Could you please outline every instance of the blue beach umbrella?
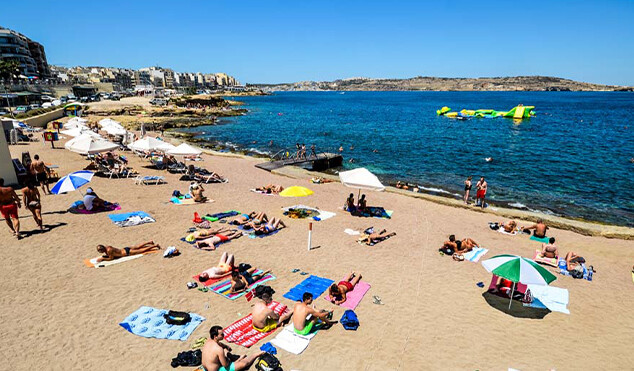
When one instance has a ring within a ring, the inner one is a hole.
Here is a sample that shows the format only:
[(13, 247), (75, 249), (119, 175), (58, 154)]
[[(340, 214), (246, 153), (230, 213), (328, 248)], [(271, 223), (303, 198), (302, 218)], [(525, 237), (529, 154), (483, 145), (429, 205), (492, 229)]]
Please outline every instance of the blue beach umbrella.
[(71, 173), (61, 178), (51, 189), (51, 193), (56, 194), (64, 193), (76, 190), (82, 186), (90, 182), (94, 174), (93, 172), (89, 171), (82, 170)]

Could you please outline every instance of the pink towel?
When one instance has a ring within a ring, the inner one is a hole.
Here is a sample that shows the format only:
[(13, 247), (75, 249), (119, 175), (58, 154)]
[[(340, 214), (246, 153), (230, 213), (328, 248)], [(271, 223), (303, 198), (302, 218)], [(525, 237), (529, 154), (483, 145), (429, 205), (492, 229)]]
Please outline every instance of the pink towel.
[[(364, 281), (360, 281), (354, 288), (351, 292), (346, 293), (346, 301), (339, 306), (353, 310), (357, 307), (360, 302), (371, 287), (371, 285)], [(329, 294), (324, 297), (325, 300), (331, 301)], [(343, 280), (347, 280), (346, 276)]]

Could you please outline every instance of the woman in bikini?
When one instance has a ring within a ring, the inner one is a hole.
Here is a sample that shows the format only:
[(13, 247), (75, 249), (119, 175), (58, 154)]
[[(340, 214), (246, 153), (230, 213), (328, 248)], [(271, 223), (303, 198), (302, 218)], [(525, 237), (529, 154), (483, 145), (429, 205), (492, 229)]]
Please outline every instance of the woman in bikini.
[(249, 287), (269, 273), (270, 271), (268, 270), (261, 273), (255, 274), (256, 268), (250, 268), (249, 270), (241, 272), (237, 270), (233, 270), (231, 280), (232, 281), (231, 288), (231, 293), (238, 293), (244, 291)]
[(344, 210), (350, 212), (352, 212), (356, 210), (356, 207), (354, 201), (354, 194), (352, 193), (351, 192), (348, 198), (347, 198), (345, 203), (344, 206)]
[(262, 223), (264, 223), (268, 222), (268, 217), (264, 212), (260, 212), (262, 213), (257, 214), (252, 220), (244, 224), (243, 225), (243, 229), (248, 230), (253, 229), (257, 227), (260, 227)]
[(233, 220), (229, 222), (229, 224), (236, 225), (244, 225), (255, 219), (262, 220), (262, 218), (266, 215), (262, 212), (258, 213), (254, 211), (249, 214), (242, 214)]
[(441, 252), (448, 254), (453, 254), (454, 260), (464, 260), (463, 254), (470, 251), (475, 247), (479, 246), (477, 242), (469, 238), (466, 238), (462, 240), (457, 240), (454, 235), (450, 235), (448, 241), (445, 241), (443, 245), (440, 249)]
[(229, 254), (224, 251), (217, 265), (202, 272), (199, 276), (199, 281), (204, 282), (210, 279), (219, 278), (223, 277), (227, 275), (235, 268), (234, 264), (235, 260), (233, 254)]
[(35, 183), (29, 181), (28, 186), (22, 189), (24, 207), (33, 213), (33, 217), (40, 229), (40, 230), (44, 230), (42, 220), (41, 211), (41, 207), (40, 194)]
[(345, 279), (336, 284), (332, 284), (329, 289), (330, 301), (337, 305), (344, 303), (347, 299), (347, 293), (351, 292), (361, 279), (362, 278), (361, 274), (356, 275), (354, 271)]
[(551, 258), (558, 258), (558, 249), (555, 245), (555, 238), (550, 237), (548, 244), (542, 244), (542, 249), (540, 254), (542, 257)]
[(196, 242), (196, 247), (202, 250), (206, 250), (211, 251), (215, 250), (217, 244), (223, 243), (242, 236), (242, 232), (238, 230), (230, 230), (229, 233), (225, 233), (221, 234), (220, 233), (216, 234), (212, 237)]
[(122, 257), (141, 254), (154, 250), (160, 249), (160, 245), (154, 243), (154, 241), (149, 241), (138, 245), (121, 249), (116, 248), (112, 246), (100, 245), (97, 246), (97, 251), (102, 254), (104, 254), (103, 256), (97, 259), (97, 262), (108, 261), (114, 260)]
[(270, 220), (270, 221), (263, 225), (259, 226), (254, 226), (254, 231), (256, 235), (266, 235), (271, 233), (276, 230), (280, 229), (280, 225), (282, 228), (287, 226), (280, 220), (282, 219), (276, 219), (275, 217)]
[(464, 182), (464, 187), (465, 185), (464, 191), (465, 189), (464, 200), (465, 204), (468, 204), (468, 202), (470, 191), (472, 187), (472, 176), (469, 176)]
[(202, 240), (220, 233), (221, 233), (233, 230), (227, 227), (222, 227), (215, 229), (201, 230), (194, 232), (185, 237), (186, 242), (192, 242), (196, 240)]

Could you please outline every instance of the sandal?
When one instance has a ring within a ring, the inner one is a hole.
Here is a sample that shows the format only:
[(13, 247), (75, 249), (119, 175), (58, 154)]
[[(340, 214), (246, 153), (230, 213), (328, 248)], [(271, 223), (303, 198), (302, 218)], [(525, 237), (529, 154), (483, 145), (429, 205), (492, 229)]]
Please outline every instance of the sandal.
[(294, 268), (296, 269), (292, 269), (291, 272), (291, 273), (295, 273), (300, 271), (300, 269)]
[(299, 274), (303, 276), (310, 274), (307, 272), (303, 272), (303, 271)]
[(454, 259), (452, 260), (459, 261), (464, 261), (464, 256), (462, 255), (460, 255), (456, 253), (454, 254), (453, 254), (452, 258)]
[(379, 296), (374, 295), (373, 298), (373, 303), (379, 305), (384, 305), (384, 304)]

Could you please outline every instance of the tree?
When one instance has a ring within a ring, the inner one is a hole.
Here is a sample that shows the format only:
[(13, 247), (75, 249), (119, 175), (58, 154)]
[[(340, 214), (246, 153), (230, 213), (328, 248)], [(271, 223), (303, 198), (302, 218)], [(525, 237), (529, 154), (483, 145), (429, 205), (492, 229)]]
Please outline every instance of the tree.
[(20, 72), (20, 64), (17, 60), (13, 59), (4, 60), (0, 61), (0, 77), (4, 80), (10, 79), (11, 80), (15, 79), (19, 76)]

